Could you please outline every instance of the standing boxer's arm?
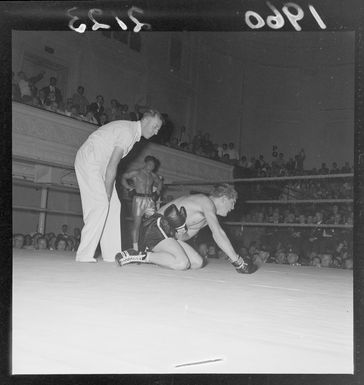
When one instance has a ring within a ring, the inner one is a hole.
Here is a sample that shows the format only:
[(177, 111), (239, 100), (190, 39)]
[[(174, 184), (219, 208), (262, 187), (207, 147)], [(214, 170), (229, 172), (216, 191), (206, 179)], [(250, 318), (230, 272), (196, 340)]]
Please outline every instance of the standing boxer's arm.
[(152, 176), (153, 174), (153, 181), (155, 186), (156, 186), (158, 195), (160, 195), (161, 191), (163, 187), (163, 182), (157, 174), (153, 173)]
[(127, 191), (134, 189), (134, 187), (128, 183), (128, 179), (132, 179), (132, 178), (136, 177), (139, 172), (139, 170), (132, 170), (134, 171), (127, 172), (122, 175), (121, 183), (123, 187), (125, 187)]
[(114, 147), (114, 149), (106, 169), (105, 178), (105, 187), (108, 199), (110, 201), (112, 194), (114, 181), (115, 181), (117, 170), (118, 165), (122, 157), (124, 152), (123, 148), (119, 147)]
[(221, 227), (215, 213), (215, 209), (213, 203), (210, 201), (204, 201), (201, 207), (205, 216), (208, 225), (211, 230), (213, 238), (216, 243), (221, 250), (229, 257), (232, 262), (238, 261), (238, 255), (235, 251), (232, 245), (225, 232)]

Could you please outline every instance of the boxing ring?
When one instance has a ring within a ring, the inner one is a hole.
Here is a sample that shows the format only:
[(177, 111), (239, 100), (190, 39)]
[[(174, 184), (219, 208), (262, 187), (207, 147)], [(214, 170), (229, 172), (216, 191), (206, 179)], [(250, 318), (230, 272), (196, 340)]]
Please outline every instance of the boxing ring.
[[(209, 259), (207, 265), (199, 270), (175, 271), (152, 265), (129, 265), (121, 267), (101, 260), (97, 263), (75, 263), (75, 252), (69, 252), (13, 249), (12, 341), (12, 374), (91, 374), (166, 373), (171, 374), (194, 373), (269, 373), (353, 374), (353, 270), (283, 265), (266, 263), (253, 275), (238, 275), (231, 264), (223, 259)], [(244, 223), (256, 227), (257, 223)], [(231, 225), (242, 225), (232, 221)]]
[(112, 263), (83, 264), (74, 262), (75, 253), (65, 252), (14, 250), (13, 266), (12, 367), (12, 374), (180, 373), (353, 373), (353, 279), (351, 270), (266, 264), (253, 275), (238, 275), (228, 261), (213, 259), (202, 270), (174, 271), (151, 265), (130, 265), (120, 268)]

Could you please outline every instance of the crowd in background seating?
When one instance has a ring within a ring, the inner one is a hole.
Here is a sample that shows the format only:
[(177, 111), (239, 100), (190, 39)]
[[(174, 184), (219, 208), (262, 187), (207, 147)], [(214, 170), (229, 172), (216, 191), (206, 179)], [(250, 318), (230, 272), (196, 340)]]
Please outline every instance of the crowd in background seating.
[[(337, 162), (333, 162), (330, 169), (324, 162), (321, 167), (308, 170), (304, 170), (305, 153), (303, 149), (293, 156), (287, 156), (278, 150), (278, 146), (274, 145), (272, 151), (272, 162), (267, 161), (262, 154), (248, 158), (245, 154), (240, 157), (234, 142), (218, 144), (213, 142), (209, 133), (204, 133), (200, 130), (192, 137), (184, 125), (177, 129), (167, 113), (163, 113), (164, 123), (159, 133), (151, 141), (177, 149), (193, 153), (197, 155), (224, 162), (234, 166), (234, 178), (305, 175), (348, 173), (354, 172), (348, 161), (342, 167), (338, 167)], [(16, 80), (14, 71), (12, 75), (12, 100), (24, 103), (64, 115), (99, 126), (115, 120), (130, 120), (135, 121), (141, 118), (143, 110), (136, 104), (133, 111), (129, 111), (129, 106), (120, 102), (116, 99), (111, 99), (110, 106), (105, 106), (104, 98), (102, 94), (97, 95), (95, 100), (90, 102), (85, 93), (85, 87), (80, 84), (71, 96), (65, 99), (57, 85), (57, 79), (50, 76), (49, 85), (38, 90), (37, 83), (44, 78), (45, 71), (29, 78), (23, 71), (19, 71)]]
[[(353, 183), (351, 178), (319, 180), (307, 179), (296, 181), (267, 181), (263, 183), (246, 184), (236, 183), (239, 196), (238, 207), (232, 214), (233, 220), (247, 223), (292, 224), (292, 227), (250, 226), (244, 226), (244, 232), (233, 233), (236, 243), (243, 253), (249, 252), (251, 244), (260, 251), (269, 252), (269, 257), (265, 262), (347, 268), (352, 269), (353, 251), (352, 239), (353, 211), (352, 200), (353, 196)], [(319, 224), (348, 226), (345, 228), (337, 228), (305, 227), (305, 225), (321, 225)], [(253, 202), (245, 205), (244, 201), (253, 201), (266, 200), (283, 202), (277, 203), (257, 204)], [(338, 202), (314, 203), (318, 199), (342, 199), (345, 201)], [(296, 203), (295, 200), (313, 200), (312, 202)]]
[(62, 231), (56, 235), (54, 232), (49, 232), (44, 234), (37, 232), (33, 233), (23, 234), (19, 233), (13, 234), (13, 248), (19, 249), (32, 250), (45, 250), (68, 251), (77, 251), (80, 242), (81, 232), (79, 228), (75, 227), (72, 235), (68, 231), (68, 225), (64, 224), (62, 227)]
[(85, 93), (85, 87), (79, 85), (72, 95), (65, 99), (61, 91), (57, 86), (57, 79), (54, 77), (50, 77), (48, 86), (38, 89), (36, 85), (44, 76), (44, 71), (33, 77), (28, 77), (22, 70), (18, 74), (18, 80), (15, 79), (15, 72), (12, 73), (12, 100), (24, 103), (53, 112), (68, 116), (83, 121), (99, 126), (114, 120), (138, 120), (140, 117), (140, 111), (129, 112), (129, 108), (127, 104), (122, 104), (116, 99), (111, 99), (109, 107), (105, 107), (103, 94), (97, 95), (95, 100), (90, 103)]
[[(225, 229), (237, 252), (242, 256), (252, 258), (257, 264), (270, 263), (284, 264), (294, 266), (309, 266), (353, 269), (353, 243), (352, 230), (349, 225), (347, 229), (323, 228), (318, 225), (324, 223), (339, 223), (337, 217), (342, 215), (333, 213), (325, 219), (325, 213), (320, 210), (307, 217), (303, 214), (296, 213), (298, 218), (289, 210), (283, 210), (268, 208), (273, 213), (268, 218), (262, 210), (253, 211), (242, 217), (242, 221), (247, 222), (261, 223), (265, 222), (274, 223), (306, 223), (317, 224), (316, 227), (286, 227), (246, 226), (242, 227), (238, 226), (230, 227)], [(206, 258), (227, 258), (223, 251), (218, 248), (209, 231), (205, 231), (207, 234), (196, 237), (194, 246), (197, 251)], [(348, 209), (346, 224), (352, 224), (354, 214)]]

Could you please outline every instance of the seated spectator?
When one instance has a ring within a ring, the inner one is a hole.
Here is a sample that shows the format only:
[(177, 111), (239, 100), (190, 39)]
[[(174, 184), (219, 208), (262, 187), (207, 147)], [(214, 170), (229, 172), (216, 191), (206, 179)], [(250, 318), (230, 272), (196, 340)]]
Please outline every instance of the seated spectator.
[(104, 105), (104, 97), (101, 95), (97, 95), (96, 100), (96, 101), (90, 104), (87, 111), (86, 116), (90, 110), (93, 114), (93, 118), (98, 122), (95, 124), (99, 124), (100, 123), (99, 118), (100, 120), (100, 115), (105, 112)]
[(33, 239), (31, 235), (30, 234), (26, 234), (24, 237), (24, 241), (23, 248), (29, 250), (33, 250), (34, 248)]
[(291, 266), (295, 266), (299, 265), (299, 257), (295, 251), (291, 249), (288, 251), (286, 259), (287, 259), (287, 263)]
[(248, 249), (244, 246), (240, 246), (238, 249), (238, 251), (239, 255), (243, 257), (244, 259), (244, 257), (248, 257), (249, 255)]
[(182, 149), (180, 150), (186, 151), (192, 151), (192, 148), (191, 150), (189, 149), (189, 145), (192, 146), (192, 144), (182, 143), (179, 147)]
[(321, 167), (318, 171), (318, 173), (322, 175), (326, 175), (329, 174), (329, 170), (326, 165), (326, 163), (323, 163), (322, 162)]
[(13, 248), (18, 249), (22, 249), (24, 245), (24, 235), (19, 233), (18, 234), (14, 234), (13, 239)]
[(223, 156), (222, 161), (226, 163), (230, 164), (230, 158), (228, 153), (225, 153)]
[(340, 174), (340, 169), (338, 167), (337, 162), (333, 162), (332, 165), (332, 167), (329, 173), (332, 174)]
[(39, 92), (39, 101), (40, 107), (45, 108), (46, 106), (46, 95), (44, 90), (42, 88)]
[(353, 224), (353, 213), (349, 213), (351, 214), (348, 214), (346, 218), (345, 217), (345, 221), (344, 224), (350, 226), (354, 225)]
[(275, 254), (274, 257), (275, 257), (274, 259), (275, 263), (280, 264), (287, 264), (287, 256), (285, 251), (283, 250), (285, 249), (278, 249)]
[(218, 152), (217, 149), (215, 149), (214, 145), (213, 145), (210, 150), (210, 152), (206, 155), (211, 159), (216, 160), (220, 160), (218, 156)]
[(21, 94), (19, 86), (15, 78), (15, 74), (16, 73), (12, 72), (12, 100), (17, 101), (21, 101)]
[(350, 173), (352, 172), (352, 168), (350, 167), (349, 162), (345, 162), (345, 165), (342, 167), (341, 172), (344, 173)]
[(343, 266), (343, 262), (341, 257), (336, 257), (338, 256), (334, 257), (333, 258), (331, 267), (336, 268), (342, 268)]
[(306, 157), (304, 149), (300, 149), (302, 150), (296, 155), (295, 156), (295, 167), (294, 165), (295, 173), (298, 175), (302, 175), (304, 170), (304, 161)]
[(70, 235), (67, 239), (67, 242), (66, 251), (74, 251), (75, 241), (73, 237), (71, 236)]
[(320, 255), (321, 263), (321, 267), (331, 267), (332, 263), (332, 255), (327, 253), (325, 253)]
[(353, 259), (351, 258), (347, 258), (346, 260), (345, 258), (344, 265), (344, 269), (347, 269), (352, 270), (353, 268)]
[(76, 227), (75, 226), (73, 233), (73, 235), (76, 240), (80, 241), (81, 237), (81, 232), (80, 228)]
[(255, 162), (254, 166), (256, 170), (262, 170), (262, 169), (267, 167), (267, 164), (264, 159), (264, 157), (261, 153), (261, 155), (259, 155), (259, 157)]
[(251, 176), (255, 176), (256, 175), (256, 171), (255, 167), (256, 159), (253, 155), (248, 162), (247, 166)]
[(235, 161), (238, 162), (239, 160), (239, 154), (237, 150), (236, 150), (233, 142), (230, 142), (227, 149), (223, 152), (226, 153), (229, 155), (229, 159), (235, 163)]
[(206, 243), (202, 243), (200, 244), (199, 244), (198, 248), (198, 252), (200, 255), (201, 256), (205, 259), (207, 257), (208, 251), (208, 247)]
[(81, 117), (78, 110), (78, 106), (77, 105), (73, 105), (72, 104), (71, 109), (70, 113), (71, 111), (70, 117), (77, 119), (81, 119)]
[(58, 103), (56, 101), (52, 101), (48, 106), (47, 104), (45, 108), (49, 111), (58, 113), (62, 114), (65, 112), (61, 110), (63, 109), (60, 109)]
[(45, 71), (40, 72), (38, 75), (28, 78), (26, 74), (22, 71), (18, 72), (18, 74), (19, 79), (18, 84), (20, 91), (21, 96), (21, 100), (26, 103), (31, 103), (34, 95), (33, 90), (35, 84), (42, 79), (45, 73)]
[(49, 248), (49, 250), (56, 250), (57, 237), (53, 234), (50, 238), (48, 242)]
[(110, 103), (110, 107), (108, 107), (105, 111), (108, 117), (109, 121), (122, 120), (123, 120), (121, 110), (121, 106), (118, 100), (116, 99), (111, 99)]
[(286, 162), (284, 158), (284, 154), (283, 153), (279, 153), (278, 155), (278, 159), (277, 157), (272, 163), (274, 163), (279, 169), (280, 170), (284, 169), (286, 165)]
[(63, 237), (65, 238), (68, 238), (69, 236), (68, 230), (68, 226), (67, 224), (63, 224), (61, 228), (62, 229), (60, 234), (58, 235)]
[(50, 239), (56, 235), (52, 232), (48, 232), (50, 233), (46, 233), (45, 236), (48, 242), (49, 242)]
[(99, 124), (98, 120), (94, 117), (94, 112), (92, 110), (88, 110), (84, 118), (81, 117), (81, 119), (87, 122), (92, 124), (99, 125)]
[(73, 94), (72, 99), (72, 104), (78, 106), (79, 114), (84, 115), (86, 115), (88, 104), (89, 106), (89, 102), (87, 98), (84, 94), (85, 89), (84, 88), (83, 86), (78, 86), (77, 91)]
[(203, 151), (206, 155), (210, 155), (212, 150), (213, 150), (213, 144), (211, 140), (210, 139), (210, 134), (208, 133), (206, 133), (202, 136), (201, 141), (201, 146)]
[(295, 160), (293, 158), (289, 158), (288, 162), (286, 163), (287, 175), (294, 175), (295, 171)]
[(32, 242), (34, 246), (35, 249), (39, 248), (38, 247), (38, 239), (43, 236), (41, 233), (37, 232), (32, 236)]
[(72, 114), (72, 108), (74, 105), (72, 99), (68, 98), (66, 104), (64, 111), (64, 113), (65, 115), (70, 117)]
[(108, 117), (105, 113), (103, 113), (100, 115), (100, 119), (99, 122), (100, 126), (101, 126), (108, 123), (109, 122)]
[(35, 96), (33, 96), (32, 102), (31, 104), (35, 107), (43, 108), (41, 107), (43, 106), (41, 106), (39, 97)]
[(67, 245), (67, 240), (63, 237), (58, 237), (58, 239), (55, 244), (55, 250), (60, 251), (66, 251)]
[(191, 151), (195, 152), (198, 148), (200, 148), (202, 140), (202, 135), (201, 130), (197, 130), (199, 131), (194, 136), (192, 139), (192, 144), (193, 150)]
[(236, 177), (239, 178), (244, 178), (249, 176), (248, 161), (246, 156), (244, 155), (243, 155), (240, 160), (237, 166), (236, 171)]
[(120, 107), (121, 117), (120, 115), (120, 120), (131, 120), (130, 114), (129, 111), (129, 106), (126, 104), (121, 104)]
[(217, 258), (216, 246), (214, 245), (208, 245), (207, 256), (207, 258)]
[(280, 175), (280, 168), (276, 162), (274, 161), (272, 162), (271, 171), (271, 176), (276, 177)]
[(38, 238), (37, 245), (37, 249), (42, 250), (48, 249), (48, 242), (45, 236), (40, 236), (42, 237)]
[(213, 143), (213, 148), (216, 153), (217, 157), (219, 158), (218, 154), (219, 152), (219, 145), (217, 143)]
[(228, 144), (224, 143), (222, 145), (218, 147), (218, 156), (221, 160), (223, 157), (223, 156), (227, 149), (227, 145)]
[(56, 102), (58, 106), (60, 106), (62, 102), (62, 94), (60, 89), (56, 86), (57, 82), (56, 78), (52, 76), (49, 81), (49, 85), (41, 89), (44, 91), (46, 101), (46, 105), (50, 105), (53, 103), (51, 102)]
[(318, 256), (314, 256), (312, 259), (311, 265), (315, 267), (321, 267), (321, 260), (319, 256), (317, 255)]
[(206, 156), (205, 152), (204, 151), (202, 146), (198, 146), (200, 147), (195, 148), (194, 153), (197, 155), (202, 156)]

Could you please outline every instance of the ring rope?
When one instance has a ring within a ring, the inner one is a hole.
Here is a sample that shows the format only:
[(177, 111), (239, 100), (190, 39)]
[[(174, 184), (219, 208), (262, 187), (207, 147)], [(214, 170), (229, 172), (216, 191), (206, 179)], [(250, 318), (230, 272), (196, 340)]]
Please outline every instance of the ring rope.
[(212, 181), (201, 180), (189, 181), (183, 180), (185, 181), (176, 181), (168, 183), (165, 183), (165, 186), (170, 186), (177, 185), (175, 186), (188, 185), (211, 185), (221, 183), (251, 182), (268, 182), (281, 181), (298, 180), (302, 180), (309, 179), (307, 180), (318, 179), (332, 179), (347, 178), (351, 178), (355, 175), (352, 173), (346, 173), (344, 174), (338, 174), (316, 175), (293, 176), (283, 177), (276, 177), (242, 178), (235, 178), (226, 180)]
[(354, 199), (327, 199), (305, 200), (297, 200), (291, 199), (293, 200), (248, 200), (244, 201), (244, 203), (249, 204), (296, 204), (315, 203), (319, 203), (317, 204), (326, 203), (352, 203)]
[(223, 222), (224, 224), (229, 225), (234, 225), (234, 226), (238, 225), (256, 227), (294, 227), (300, 228), (298, 227), (307, 228), (333, 228), (352, 229), (354, 225), (336, 224), (311, 224), (289, 223), (280, 223), (258, 222), (231, 222), (227, 221), (229, 222)]

